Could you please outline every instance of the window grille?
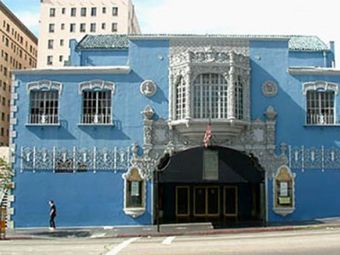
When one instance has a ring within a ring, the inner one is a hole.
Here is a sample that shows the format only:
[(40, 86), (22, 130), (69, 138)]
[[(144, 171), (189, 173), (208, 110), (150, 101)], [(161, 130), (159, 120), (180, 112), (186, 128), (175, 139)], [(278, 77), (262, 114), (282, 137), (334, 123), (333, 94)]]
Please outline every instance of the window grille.
[(328, 91), (308, 90), (307, 93), (307, 121), (306, 119), (307, 124), (317, 124), (321, 125), (330, 124), (334, 124), (335, 122), (334, 100), (335, 96), (334, 91)]
[(213, 73), (205, 73), (207, 74), (202, 74), (197, 77), (194, 82), (194, 118), (202, 118), (223, 119), (227, 119), (227, 91), (228, 85), (226, 79), (222, 75)]
[(112, 124), (111, 111), (111, 91), (107, 90), (108, 91), (83, 91), (83, 109), (82, 124)]
[(29, 122), (32, 124), (55, 124), (59, 123), (58, 112), (58, 90), (53, 90), (51, 91), (30, 91), (30, 111)]

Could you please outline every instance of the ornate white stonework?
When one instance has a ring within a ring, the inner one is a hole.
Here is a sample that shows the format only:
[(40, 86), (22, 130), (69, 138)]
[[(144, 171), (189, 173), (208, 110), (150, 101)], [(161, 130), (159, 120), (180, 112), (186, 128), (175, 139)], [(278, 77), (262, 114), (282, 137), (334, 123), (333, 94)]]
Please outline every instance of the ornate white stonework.
[(79, 94), (81, 95), (84, 90), (110, 90), (114, 95), (115, 91), (115, 85), (113, 82), (101, 80), (92, 80), (90, 81), (86, 81), (79, 84)]
[(339, 95), (338, 94), (339, 87), (337, 83), (335, 83), (324, 81), (314, 81), (312, 82), (308, 82), (303, 84), (303, 95), (306, 95), (308, 90), (313, 90), (334, 91), (335, 95)]
[(276, 96), (278, 92), (278, 88), (277, 84), (273, 81), (265, 81), (262, 86), (262, 90), (263, 94), (264, 95), (268, 97), (271, 97)]
[(146, 80), (142, 82), (140, 86), (140, 90), (141, 94), (147, 97), (152, 97), (157, 91), (157, 85), (151, 80)]
[(42, 81), (38, 81), (27, 83), (26, 87), (28, 95), (32, 90), (58, 90), (59, 94), (61, 94), (62, 90), (62, 83), (54, 81), (46, 80), (40, 80)]

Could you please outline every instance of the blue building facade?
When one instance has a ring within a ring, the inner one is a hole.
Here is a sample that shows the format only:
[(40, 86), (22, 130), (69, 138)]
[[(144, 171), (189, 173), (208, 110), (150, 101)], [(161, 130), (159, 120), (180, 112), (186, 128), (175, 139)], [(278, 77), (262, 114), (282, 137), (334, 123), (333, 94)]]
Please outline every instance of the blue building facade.
[(57, 226), (70, 226), (151, 225), (159, 218), (162, 223), (210, 221), (225, 225), (241, 222), (267, 222), (313, 220), (340, 215), (340, 202), (336, 199), (340, 177), (339, 120), (338, 91), (340, 72), (334, 68), (334, 45), (329, 46), (314, 36), (206, 36), (172, 35), (110, 36), (85, 36), (80, 42), (70, 41), (71, 53), (69, 65), (62, 68), (39, 69), (16, 71), (12, 89), (11, 136), (12, 165), (15, 172), (11, 206), (11, 220), (14, 227), (46, 227), (48, 220), (48, 200), (55, 200), (58, 209)]

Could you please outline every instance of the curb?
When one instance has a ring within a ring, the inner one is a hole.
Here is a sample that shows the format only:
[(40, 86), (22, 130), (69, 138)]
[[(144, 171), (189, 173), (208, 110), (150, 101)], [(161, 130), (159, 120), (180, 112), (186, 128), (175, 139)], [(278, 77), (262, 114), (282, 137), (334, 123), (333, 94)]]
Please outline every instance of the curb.
[[(154, 237), (175, 236), (194, 235), (192, 236), (205, 235), (233, 234), (250, 233), (277, 232), (286, 231), (312, 230), (332, 228), (340, 228), (340, 224), (319, 224), (317, 225), (305, 225), (299, 226), (295, 225), (291, 226), (280, 226), (268, 227), (246, 228), (217, 229), (198, 231), (170, 232), (162, 232), (140, 233), (135, 234), (123, 233), (117, 233), (113, 235), (102, 236), (96, 237), (71, 237), (73, 238), (100, 239), (121, 238), (144, 237)], [(37, 236), (31, 233), (27, 235), (12, 235), (8, 236), (4, 239), (0, 239), (0, 243), (3, 240), (45, 240), (65, 238), (71, 238), (68, 236), (63, 237), (47, 236)]]

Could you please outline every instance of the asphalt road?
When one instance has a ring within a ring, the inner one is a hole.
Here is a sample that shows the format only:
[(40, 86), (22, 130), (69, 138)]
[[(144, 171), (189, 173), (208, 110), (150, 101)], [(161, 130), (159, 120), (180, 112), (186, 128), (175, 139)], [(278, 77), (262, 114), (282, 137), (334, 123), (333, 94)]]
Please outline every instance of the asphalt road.
[(201, 236), (180, 236), (141, 238), (112, 239), (104, 238), (100, 239), (82, 238), (59, 238), (39, 240), (12, 240), (0, 241), (0, 255), (16, 255), (21, 254), (48, 255), (64, 255), (73, 254), (89, 255), (144, 254), (155, 254), (159, 255), (174, 254), (181, 254), (185, 255), (194, 254), (221, 254), (226, 255), (231, 254), (236, 255), (238, 254), (243, 255), (247, 254), (258, 255), (279, 255), (283, 254), (306, 255), (340, 255), (340, 229), (324, 229), (322, 230), (307, 230), (245, 234), (233, 234)]

